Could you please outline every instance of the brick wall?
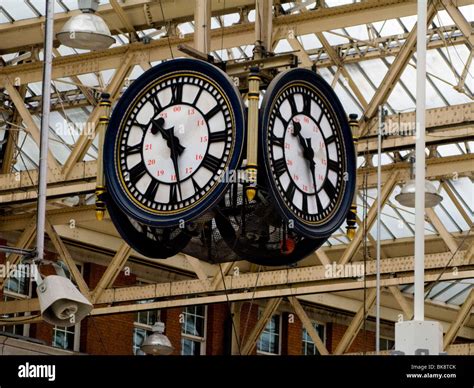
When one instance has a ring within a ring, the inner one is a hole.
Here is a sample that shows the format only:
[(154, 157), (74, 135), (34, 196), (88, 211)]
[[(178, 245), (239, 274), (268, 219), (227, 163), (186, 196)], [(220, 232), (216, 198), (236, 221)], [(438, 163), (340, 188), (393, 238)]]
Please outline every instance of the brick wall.
[[(371, 351), (375, 351), (375, 333), (371, 331), (364, 332), (363, 328), (361, 328), (348, 350), (347, 349), (346, 353), (358, 352)], [(336, 323), (331, 323), (327, 325), (327, 348), (330, 353), (334, 352), (338, 344), (342, 338), (347, 328), (347, 326)]]
[(290, 313), (282, 313), (282, 337), (281, 342), (282, 346), (281, 353), (283, 355), (302, 355), (302, 324), (296, 314)]
[(165, 333), (169, 339), (174, 349), (173, 355), (181, 355), (181, 323), (180, 321), (182, 312), (182, 308), (169, 308), (171, 309), (161, 310), (161, 319), (165, 324)]

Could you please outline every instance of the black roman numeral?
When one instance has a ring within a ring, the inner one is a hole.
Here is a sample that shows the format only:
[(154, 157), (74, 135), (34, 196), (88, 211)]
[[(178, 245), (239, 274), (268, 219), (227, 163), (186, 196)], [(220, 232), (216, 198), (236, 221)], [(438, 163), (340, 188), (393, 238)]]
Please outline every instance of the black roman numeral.
[(304, 193), (303, 192), (302, 203), (302, 209), (303, 213), (308, 214), (308, 195)]
[(222, 142), (227, 140), (228, 134), (227, 136), (227, 131), (223, 130), (225, 131), (211, 132), (209, 136), (209, 140), (211, 143), (216, 142)]
[(147, 129), (149, 125), (149, 123), (147, 124), (142, 124), (137, 121), (134, 121), (132, 125), (133, 126), (137, 126), (143, 130), (143, 131), (147, 130)]
[(158, 95), (155, 95), (151, 97), (149, 101), (153, 106), (155, 111), (155, 115), (159, 114), (161, 112), (163, 108), (159, 100)]
[(169, 200), (170, 198), (170, 203), (177, 203), (178, 201), (178, 184), (180, 183), (172, 183), (170, 186), (170, 193)]
[(207, 153), (202, 162), (202, 166), (209, 170), (209, 171), (213, 172), (217, 171), (219, 167), (221, 164), (221, 160), (214, 156), (208, 153)]
[(140, 162), (131, 169), (129, 171), (130, 182), (135, 185), (144, 175), (146, 172), (146, 168), (144, 164), (145, 163)]
[(284, 140), (283, 137), (279, 137), (275, 136), (273, 132), (272, 132), (270, 136), (270, 142), (274, 145), (276, 145), (282, 148), (283, 148), (284, 144)]
[(221, 111), (221, 108), (219, 104), (218, 104), (214, 106), (209, 112), (204, 115), (204, 117), (207, 122), (220, 111)]
[(325, 182), (323, 187), (330, 200), (331, 200), (335, 197), (336, 191), (330, 180), (326, 178)]
[(280, 159), (274, 161), (274, 170), (277, 178), (279, 178), (286, 170), (286, 161), (284, 158), (280, 158)]
[(277, 118), (282, 122), (284, 128), (286, 129), (288, 126), (288, 121), (285, 120), (281, 114), (282, 113), (278, 110), (275, 116)]
[(329, 144), (333, 142), (334, 140), (335, 142), (335, 137), (333, 133), (332, 135), (331, 135), (327, 138), (326, 138), (325, 142), (326, 140), (326, 144)]
[(303, 94), (303, 114), (304, 114), (309, 117), (311, 116), (311, 97), (307, 94)]
[(291, 201), (292, 201), (295, 194), (296, 189), (296, 185), (291, 181), (289, 184), (289, 185), (286, 190), (286, 197)]
[(171, 86), (171, 91), (172, 95), (170, 103), (170, 105), (174, 105), (179, 104), (182, 102), (183, 83), (176, 83)]
[(320, 213), (321, 213), (323, 209), (320, 200), (318, 193), (315, 188), (315, 197), (317, 208), (317, 212)]
[(292, 116), (294, 116), (298, 114), (298, 109), (297, 111), (296, 103), (294, 95), (290, 95), (288, 99), (288, 101), (290, 105), (292, 113)]
[(144, 195), (148, 200), (153, 201), (154, 201), (159, 184), (158, 180), (152, 179)]
[(194, 178), (191, 178), (191, 179), (193, 186), (194, 190), (198, 193), (200, 192), (202, 188), (200, 186)]
[(139, 153), (142, 151), (142, 143), (139, 143), (133, 146), (128, 146), (128, 144), (125, 150), (125, 153), (128, 155)]
[(198, 91), (192, 104), (193, 106), (197, 106), (196, 105), (202, 93), (203, 89), (201, 86)]
[(340, 168), (339, 163), (330, 159), (328, 159), (328, 169), (333, 170), (331, 171), (338, 172)]

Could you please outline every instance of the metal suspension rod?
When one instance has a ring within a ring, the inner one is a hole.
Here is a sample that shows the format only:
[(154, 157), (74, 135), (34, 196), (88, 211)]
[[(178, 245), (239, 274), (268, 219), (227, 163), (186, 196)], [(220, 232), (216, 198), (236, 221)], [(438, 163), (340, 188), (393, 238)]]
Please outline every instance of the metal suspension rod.
[(54, 0), (46, 0), (46, 7), (45, 39), (44, 48), (43, 82), (42, 87), (42, 107), (41, 130), (40, 144), (39, 165), (39, 175), (37, 213), (36, 247), (37, 253), (36, 259), (38, 262), (44, 259), (44, 242), (45, 228), (46, 206), (47, 175), (48, 171), (48, 152), (49, 130), (50, 108), (51, 82), (53, 33), (54, 15)]
[(416, 142), (415, 183), (416, 190), (415, 195), (415, 240), (414, 297), (414, 320), (419, 321), (424, 321), (424, 233), (425, 211), (425, 134), (426, 68), (426, 56), (427, 0), (418, 0), (417, 7), (418, 18), (417, 27), (417, 73), (416, 96)]

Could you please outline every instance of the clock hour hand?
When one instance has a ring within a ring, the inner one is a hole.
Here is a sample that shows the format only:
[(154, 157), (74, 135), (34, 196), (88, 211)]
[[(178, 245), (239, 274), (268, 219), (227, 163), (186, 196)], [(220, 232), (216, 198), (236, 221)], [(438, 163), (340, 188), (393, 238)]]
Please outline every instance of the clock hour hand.
[[(170, 130), (165, 129), (164, 126), (164, 120), (161, 116), (158, 120), (152, 120), (152, 125), (151, 130), (152, 134), (156, 134), (160, 132), (162, 136), (167, 142), (168, 147), (171, 148), (170, 145), (171, 138), (170, 134)], [(178, 138), (173, 134), (173, 141), (176, 146), (178, 154), (179, 155), (181, 155), (185, 149), (185, 147), (181, 145)]]
[(293, 136), (297, 137), (301, 146), (302, 146), (303, 150), (303, 157), (311, 164), (309, 165), (314, 165), (314, 151), (311, 145), (311, 138), (306, 139), (302, 136), (301, 131), (301, 125), (300, 123), (293, 120)]

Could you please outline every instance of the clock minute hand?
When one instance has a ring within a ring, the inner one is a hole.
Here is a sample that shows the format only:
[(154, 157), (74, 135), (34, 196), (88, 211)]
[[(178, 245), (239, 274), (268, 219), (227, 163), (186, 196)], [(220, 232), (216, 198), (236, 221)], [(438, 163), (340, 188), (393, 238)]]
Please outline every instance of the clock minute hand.
[[(163, 137), (167, 142), (168, 147), (171, 148), (170, 145), (171, 140), (170, 136), (170, 132), (164, 128), (164, 119), (160, 117), (158, 120), (152, 120), (152, 125), (151, 130), (152, 134), (157, 134), (159, 131)], [(173, 134), (173, 139), (177, 149), (178, 155), (181, 155), (185, 149), (185, 147), (181, 145), (178, 138)]]
[[(177, 181), (178, 189), (181, 202), (183, 199), (181, 189), (180, 178), (179, 173), (178, 158), (179, 152), (177, 148), (178, 144), (179, 146), (179, 139), (177, 139), (174, 135), (174, 127), (170, 127), (166, 132), (169, 132), (169, 142), (167, 142), (168, 145), (170, 149), (171, 158), (173, 163), (174, 168)], [(178, 142), (176, 145), (175, 140), (177, 140)]]
[(312, 147), (311, 140), (311, 138), (307, 138), (305, 142), (306, 146), (306, 149), (307, 159), (309, 163), (313, 182), (315, 193), (316, 197), (317, 195), (317, 191), (315, 174), (315, 170), (316, 164), (314, 160), (314, 151)]

